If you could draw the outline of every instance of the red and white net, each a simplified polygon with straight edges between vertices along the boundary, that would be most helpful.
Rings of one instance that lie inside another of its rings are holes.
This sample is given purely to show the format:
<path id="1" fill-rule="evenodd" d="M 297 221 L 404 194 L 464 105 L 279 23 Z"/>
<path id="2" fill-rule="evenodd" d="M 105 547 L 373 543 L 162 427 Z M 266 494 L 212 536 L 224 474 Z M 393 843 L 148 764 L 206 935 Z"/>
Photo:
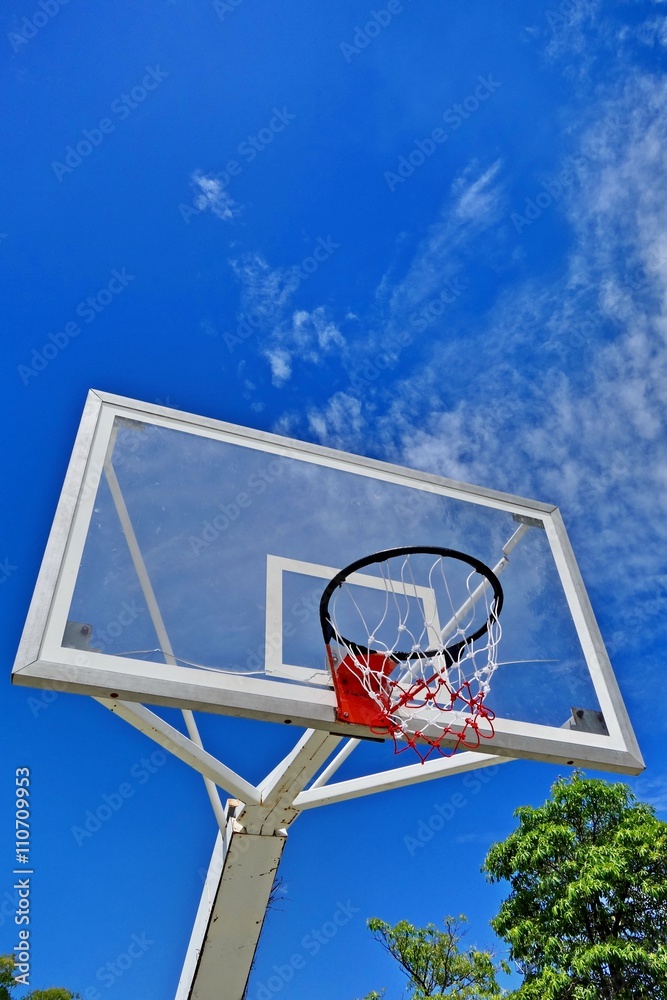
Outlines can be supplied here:
<path id="1" fill-rule="evenodd" d="M 474 558 L 448 550 L 402 549 L 361 560 L 334 579 L 323 597 L 322 621 L 341 721 L 367 726 L 376 735 L 392 735 L 397 753 L 411 747 L 423 761 L 435 752 L 447 757 L 461 747 L 473 749 L 494 736 L 494 712 L 485 704 L 495 670 L 501 633 L 499 617 L 503 597 L 499 582 L 491 570 Z"/>

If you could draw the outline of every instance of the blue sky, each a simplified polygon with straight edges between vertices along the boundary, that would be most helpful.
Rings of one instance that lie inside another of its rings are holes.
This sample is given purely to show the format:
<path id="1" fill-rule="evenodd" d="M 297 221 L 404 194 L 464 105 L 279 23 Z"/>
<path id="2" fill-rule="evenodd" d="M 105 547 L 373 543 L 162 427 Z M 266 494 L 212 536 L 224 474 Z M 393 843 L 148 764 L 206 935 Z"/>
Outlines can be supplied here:
<path id="1" fill-rule="evenodd" d="M 1 16 L 5 167 L 0 228 L 5 333 L 2 371 L 3 435 L 2 648 L 9 675 L 86 394 L 91 387 L 340 448 L 557 504 L 561 508 L 648 767 L 632 786 L 666 815 L 665 722 L 659 708 L 665 628 L 665 460 L 667 236 L 667 17 L 661 0 L 454 3 L 450 0 L 404 0 L 372 7 L 362 0 L 144 3 L 136 9 L 8 0 Z M 30 767 L 33 811 L 33 987 L 59 984 L 114 1000 L 162 1000 L 175 990 L 216 828 L 199 778 L 85 698 L 60 694 L 52 699 L 7 684 L 2 703 L 3 812 L 0 839 L 2 893 L 12 893 L 14 773 Z M 478 869 L 490 844 L 510 832 L 514 807 L 543 801 L 559 769 L 526 762 L 310 812 L 295 823 L 283 858 L 284 898 L 267 919 L 248 996 L 254 1000 L 276 966 L 301 953 L 304 964 L 277 996 L 354 998 L 382 985 L 399 997 L 401 980 L 363 925 L 368 916 L 436 923 L 447 913 L 468 913 L 471 943 L 494 944 L 489 924 L 503 888 L 486 886 Z M 286 733 L 204 718 L 203 734 L 231 766 L 258 781 L 291 746 Z M 99 831 L 79 844 L 72 831 L 124 784 L 132 792 Z M 303 940 L 332 920 L 342 903 L 351 917 L 318 953 Z M 455 818 L 416 849 L 411 840 L 458 794 Z M 5 915 L 0 926 L 0 951 L 12 951 L 16 929 Z M 102 970 L 129 951 L 138 956 L 120 977 Z"/>

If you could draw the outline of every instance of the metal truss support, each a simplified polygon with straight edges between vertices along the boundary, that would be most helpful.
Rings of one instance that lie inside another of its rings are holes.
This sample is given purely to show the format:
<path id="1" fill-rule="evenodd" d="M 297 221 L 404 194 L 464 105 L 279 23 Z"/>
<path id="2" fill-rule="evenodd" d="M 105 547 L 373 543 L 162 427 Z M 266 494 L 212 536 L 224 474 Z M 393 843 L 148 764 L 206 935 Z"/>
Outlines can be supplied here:
<path id="1" fill-rule="evenodd" d="M 203 749 L 194 720 L 188 728 L 194 740 L 187 737 L 144 706 L 119 700 L 95 699 L 204 776 L 208 784 L 234 795 L 221 810 L 216 808 L 215 795 L 211 800 L 220 827 L 176 995 L 177 1000 L 243 1000 L 280 858 L 286 842 L 288 828 L 304 810 L 509 761 L 509 757 L 469 751 L 422 764 L 409 765 L 363 777 L 328 783 L 360 741 L 349 739 L 330 761 L 343 737 L 318 730 L 307 730 L 293 749 L 256 787 Z"/>
<path id="2" fill-rule="evenodd" d="M 259 793 L 256 788 L 157 715 L 141 705 L 124 701 L 98 698 L 100 704 L 132 725 L 217 785 L 237 797 L 249 802 L 259 802 Z"/>

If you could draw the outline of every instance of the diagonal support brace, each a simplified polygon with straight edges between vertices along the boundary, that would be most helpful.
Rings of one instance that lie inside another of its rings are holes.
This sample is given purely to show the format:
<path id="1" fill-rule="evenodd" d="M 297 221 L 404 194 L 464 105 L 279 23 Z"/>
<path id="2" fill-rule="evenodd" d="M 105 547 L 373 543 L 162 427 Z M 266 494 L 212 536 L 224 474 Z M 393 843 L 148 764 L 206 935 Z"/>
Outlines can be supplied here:
<path id="1" fill-rule="evenodd" d="M 120 717 L 230 794 L 248 803 L 259 804 L 261 800 L 258 789 L 181 733 L 174 727 L 146 708 L 142 705 L 119 700 L 96 698 L 99 703 L 116 715 Z"/>

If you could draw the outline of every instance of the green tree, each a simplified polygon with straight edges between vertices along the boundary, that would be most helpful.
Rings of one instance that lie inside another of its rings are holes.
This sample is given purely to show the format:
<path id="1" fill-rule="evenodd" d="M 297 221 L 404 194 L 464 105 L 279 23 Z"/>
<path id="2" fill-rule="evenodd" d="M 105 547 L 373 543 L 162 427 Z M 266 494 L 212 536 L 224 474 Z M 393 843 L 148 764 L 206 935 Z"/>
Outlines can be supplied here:
<path id="1" fill-rule="evenodd" d="M 10 990 L 16 986 L 13 976 L 14 961 L 12 956 L 0 956 L 0 1000 L 11 1000 L 11 995 Z"/>
<path id="2" fill-rule="evenodd" d="M 504 841 L 491 847 L 483 867 L 490 882 L 509 881 L 512 891 L 491 923 L 498 935 L 510 944 L 511 954 L 524 976 L 524 983 L 513 996 L 523 1000 L 667 1000 L 667 824 L 658 820 L 650 806 L 638 802 L 626 784 L 589 779 L 577 771 L 569 780 L 560 779 L 552 786 L 550 799 L 540 808 L 522 807 L 516 811 L 520 826 Z"/>
<path id="3" fill-rule="evenodd" d="M 0 956 L 0 1000 L 12 1000 L 12 993 L 17 987 L 14 977 L 14 960 L 12 955 Z M 80 1000 L 80 995 L 63 988 L 54 987 L 44 990 L 33 990 L 26 996 L 24 1000 Z"/>
<path id="4" fill-rule="evenodd" d="M 55 987 L 44 990 L 36 990 L 31 992 L 24 1000 L 77 1000 L 80 994 L 72 994 L 69 990 L 62 988 Z"/>
<path id="5" fill-rule="evenodd" d="M 393 926 L 375 917 L 367 922 L 377 940 L 396 961 L 408 980 L 409 997 L 413 1000 L 487 1000 L 504 995 L 496 981 L 496 970 L 491 953 L 473 948 L 463 951 L 459 948 L 465 916 L 444 918 L 444 932 L 431 924 L 419 929 L 404 919 Z M 382 994 L 372 991 L 363 1000 L 380 1000 Z"/>

